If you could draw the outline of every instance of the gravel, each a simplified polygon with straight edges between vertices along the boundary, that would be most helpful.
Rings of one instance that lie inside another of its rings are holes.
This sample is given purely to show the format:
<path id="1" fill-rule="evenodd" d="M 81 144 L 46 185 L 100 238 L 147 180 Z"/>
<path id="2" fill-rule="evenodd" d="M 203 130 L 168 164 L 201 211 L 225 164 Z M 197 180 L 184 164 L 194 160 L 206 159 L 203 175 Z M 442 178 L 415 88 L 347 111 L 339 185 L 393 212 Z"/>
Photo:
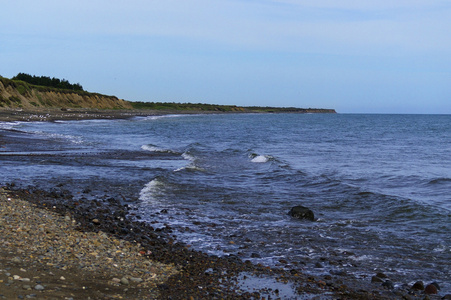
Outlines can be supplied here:
<path id="1" fill-rule="evenodd" d="M 38 208 L 33 204 L 16 198 L 7 193 L 4 189 L 0 189 L 0 299 L 16 299 L 20 296 L 43 297 L 50 299 L 65 299 L 73 297 L 75 299 L 111 299 L 121 297 L 128 299 L 150 299 L 157 298 L 159 294 L 157 286 L 167 281 L 169 276 L 179 273 L 177 267 L 152 261 L 143 255 L 140 245 L 119 239 L 103 232 L 82 232 L 76 229 L 78 223 L 68 215 L 62 216 L 54 212 Z M 122 278 L 119 283 L 112 279 Z"/>

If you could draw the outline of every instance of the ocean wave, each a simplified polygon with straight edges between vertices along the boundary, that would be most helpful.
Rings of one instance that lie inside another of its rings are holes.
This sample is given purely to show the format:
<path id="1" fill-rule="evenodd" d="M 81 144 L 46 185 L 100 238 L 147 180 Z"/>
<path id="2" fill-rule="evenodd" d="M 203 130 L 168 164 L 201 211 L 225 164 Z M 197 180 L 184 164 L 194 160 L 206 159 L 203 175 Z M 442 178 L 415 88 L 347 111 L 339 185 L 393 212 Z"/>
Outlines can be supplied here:
<path id="1" fill-rule="evenodd" d="M 82 137 L 81 136 L 65 134 L 53 133 L 41 131 L 30 131 L 26 133 L 28 133 L 32 134 L 46 138 L 49 138 L 55 140 L 64 140 L 68 141 L 73 144 L 82 144 L 84 141 Z"/>
<path id="2" fill-rule="evenodd" d="M 149 203 L 150 202 L 154 202 L 158 201 L 157 199 L 162 195 L 165 185 L 163 181 L 161 181 L 157 178 L 155 178 L 145 185 L 143 189 L 140 191 L 139 196 L 139 200 Z"/>
<path id="3" fill-rule="evenodd" d="M 164 149 L 157 146 L 150 144 L 146 144 L 148 145 L 142 145 L 141 148 L 143 150 L 151 152 L 166 153 L 175 154 L 179 154 L 175 151 L 173 151 L 168 149 Z"/>
<path id="4" fill-rule="evenodd" d="M 187 171 L 195 171 L 206 172 L 206 170 L 193 164 L 190 164 L 190 165 L 179 168 L 175 170 L 174 171 L 174 172 Z"/>
<path id="5" fill-rule="evenodd" d="M 271 160 L 275 160 L 273 159 L 275 158 L 269 155 L 261 155 L 253 153 L 248 156 L 251 158 L 251 162 L 256 163 L 265 163 Z"/>
<path id="6" fill-rule="evenodd" d="M 22 132 L 26 133 L 26 131 L 23 131 L 16 128 L 21 125 L 27 122 L 16 121 L 12 121 L 14 122 L 0 122 L 0 129 L 5 130 L 20 132 Z"/>
<path id="7" fill-rule="evenodd" d="M 185 152 L 184 153 L 183 152 L 181 156 L 186 160 L 191 161 L 193 161 L 191 162 L 195 161 L 195 157 L 192 155 Z"/>
<path id="8" fill-rule="evenodd" d="M 436 178 L 434 179 L 429 181 L 428 184 L 432 184 L 430 185 L 437 184 L 442 184 L 451 183 L 451 178 Z"/>
<path id="9" fill-rule="evenodd" d="M 134 120 L 143 121 L 150 121 L 162 119 L 167 118 L 172 118 L 183 117 L 187 115 L 179 114 L 169 114 L 167 115 L 162 115 L 144 116 L 137 116 L 133 118 Z"/>

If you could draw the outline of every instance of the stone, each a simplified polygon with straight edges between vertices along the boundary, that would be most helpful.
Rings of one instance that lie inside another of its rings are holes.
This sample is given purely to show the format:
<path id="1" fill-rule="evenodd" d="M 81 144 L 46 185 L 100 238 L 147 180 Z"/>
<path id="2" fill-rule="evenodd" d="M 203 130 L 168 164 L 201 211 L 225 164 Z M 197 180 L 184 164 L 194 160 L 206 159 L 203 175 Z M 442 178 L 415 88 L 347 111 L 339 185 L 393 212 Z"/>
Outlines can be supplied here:
<path id="1" fill-rule="evenodd" d="M 113 277 L 112 282 L 116 283 L 120 283 L 122 281 L 118 278 L 114 278 Z"/>
<path id="2" fill-rule="evenodd" d="M 411 288 L 415 290 L 422 290 L 420 291 L 424 290 L 424 283 L 422 281 L 418 281 L 416 282 L 415 282 Z"/>
<path id="3" fill-rule="evenodd" d="M 300 205 L 292 208 L 291 209 L 288 213 L 291 217 L 296 218 L 301 220 L 305 220 L 314 221 L 314 215 L 313 211 L 306 207 Z"/>
<path id="4" fill-rule="evenodd" d="M 388 280 L 387 280 L 381 285 L 384 287 L 388 289 L 394 289 L 394 285 L 392 281 Z"/>
<path id="5" fill-rule="evenodd" d="M 43 286 L 39 284 L 38 284 L 33 288 L 36 290 L 44 290 L 45 289 L 44 286 Z"/>
<path id="6" fill-rule="evenodd" d="M 139 283 L 143 282 L 143 279 L 141 278 L 130 277 L 130 281 L 134 282 L 135 283 Z"/>
<path id="7" fill-rule="evenodd" d="M 424 294 L 437 294 L 438 292 L 437 287 L 433 284 L 428 284 L 425 288 L 424 292 L 426 293 Z"/>
<path id="8" fill-rule="evenodd" d="M 11 259 L 11 262 L 16 263 L 21 263 L 22 261 L 19 257 L 15 257 Z"/>
<path id="9" fill-rule="evenodd" d="M 121 277 L 120 283 L 124 285 L 128 285 L 129 284 L 129 280 L 125 277 L 123 277 L 122 279 Z"/>
<path id="10" fill-rule="evenodd" d="M 431 284 L 435 286 L 437 289 L 438 290 L 440 290 L 440 287 L 438 283 L 436 282 L 432 282 Z"/>
<path id="11" fill-rule="evenodd" d="M 376 275 L 377 277 L 382 278 L 387 278 L 387 275 L 381 272 L 378 272 Z"/>
<path id="12" fill-rule="evenodd" d="M 373 276 L 371 280 L 372 283 L 380 283 L 384 282 L 384 280 L 378 276 Z"/>

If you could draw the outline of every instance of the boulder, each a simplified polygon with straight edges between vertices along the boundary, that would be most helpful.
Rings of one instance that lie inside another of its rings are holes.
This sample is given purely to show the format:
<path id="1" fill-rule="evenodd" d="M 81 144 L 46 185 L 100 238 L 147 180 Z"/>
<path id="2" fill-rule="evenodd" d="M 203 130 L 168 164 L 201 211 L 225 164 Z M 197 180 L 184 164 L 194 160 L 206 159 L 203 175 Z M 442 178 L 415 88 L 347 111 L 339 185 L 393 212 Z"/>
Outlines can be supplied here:
<path id="1" fill-rule="evenodd" d="M 424 291 L 426 295 L 427 294 L 437 294 L 438 292 L 438 291 L 437 287 L 433 284 L 430 284 L 426 286 Z"/>
<path id="2" fill-rule="evenodd" d="M 424 289 L 424 283 L 422 281 L 419 281 L 415 282 L 411 288 L 411 289 L 423 291 Z"/>
<path id="3" fill-rule="evenodd" d="M 292 208 L 291 209 L 288 213 L 288 215 L 301 220 L 307 220 L 314 221 L 314 215 L 313 211 L 306 207 L 300 205 Z"/>

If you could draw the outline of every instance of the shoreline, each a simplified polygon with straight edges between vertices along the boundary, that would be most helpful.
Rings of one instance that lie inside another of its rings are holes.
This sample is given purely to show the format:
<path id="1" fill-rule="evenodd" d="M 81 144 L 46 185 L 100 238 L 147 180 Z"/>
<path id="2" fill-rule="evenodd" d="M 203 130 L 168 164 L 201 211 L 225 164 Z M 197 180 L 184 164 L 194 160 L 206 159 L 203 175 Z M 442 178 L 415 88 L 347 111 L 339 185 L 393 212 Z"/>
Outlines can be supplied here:
<path id="1" fill-rule="evenodd" d="M 58 109 L 24 110 L 4 109 L 0 109 L 0 122 L 14 122 L 21 121 L 25 122 L 42 121 L 55 121 L 59 120 L 63 121 L 76 120 L 103 119 L 126 119 L 141 116 L 143 117 L 170 114 L 172 113 L 164 111 L 163 112 L 140 110 L 117 110 L 95 109 L 76 109 L 64 110 Z"/>
<path id="2" fill-rule="evenodd" d="M 258 114 L 271 113 L 305 114 L 303 112 L 291 112 L 287 111 L 275 112 L 253 111 L 229 111 L 231 112 L 217 111 L 187 110 L 162 110 L 140 109 L 119 109 L 115 110 L 111 109 L 92 109 L 88 108 L 72 109 L 42 109 L 28 110 L 22 109 L 0 108 L 0 122 L 15 122 L 20 121 L 24 122 L 43 121 L 66 121 L 79 120 L 102 119 L 127 119 L 135 117 L 144 117 L 176 114 L 177 115 L 189 115 L 212 114 Z M 321 114 L 323 112 L 316 112 Z"/>
<path id="3" fill-rule="evenodd" d="M 15 189 L 14 184 L 0 189 L 1 227 L 4 231 L 13 230 L 10 235 L 3 235 L 4 247 L 0 249 L 0 298 L 23 295 L 34 295 L 59 299 L 70 297 L 80 300 L 89 296 L 95 299 L 113 299 L 120 296 L 129 299 L 205 299 L 260 299 L 264 297 L 276 299 L 282 295 L 295 295 L 300 298 L 317 299 L 391 299 L 402 296 L 381 287 L 334 277 L 321 278 L 297 272 L 244 262 L 234 255 L 223 257 L 209 256 L 171 238 L 171 229 L 169 225 L 160 230 L 155 230 L 148 224 L 131 220 L 124 205 L 115 199 L 70 202 L 72 196 L 68 191 L 48 192 L 37 189 Z M 257 280 L 262 277 L 279 288 L 272 290 L 271 285 L 243 287 L 239 280 L 248 277 Z M 42 285 L 45 289 L 37 290 L 37 285 Z M 23 277 L 31 280 L 24 282 Z"/>
<path id="4" fill-rule="evenodd" d="M 139 254 L 148 261 L 173 266 L 177 271 L 163 283 L 156 284 L 151 288 L 146 289 L 133 284 L 125 285 L 116 280 L 126 276 L 136 278 L 134 274 L 107 275 L 103 279 L 95 277 L 92 281 L 93 287 L 87 291 L 92 293 L 97 286 L 104 288 L 102 297 L 109 299 L 116 295 L 130 299 L 147 299 L 144 294 L 163 299 L 170 298 L 179 299 L 259 299 L 263 297 L 282 298 L 284 288 L 288 293 L 296 292 L 297 297 L 311 299 L 337 299 L 392 299 L 406 296 L 412 299 L 421 299 L 426 295 L 419 293 L 412 293 L 408 290 L 390 289 L 384 288 L 381 283 L 370 283 L 370 279 L 363 281 L 346 274 L 341 275 L 311 276 L 299 270 L 287 270 L 252 264 L 233 255 L 222 257 L 210 256 L 204 253 L 193 250 L 187 245 L 180 243 L 173 237 L 170 224 L 161 229 L 153 229 L 149 223 L 140 222 L 128 214 L 128 206 L 113 195 L 99 195 L 94 199 L 73 199 L 76 191 L 68 191 L 64 189 L 63 180 L 51 182 L 54 189 L 44 191 L 42 187 L 15 187 L 14 182 L 5 182 L 7 193 L 6 198 L 21 199 L 13 205 L 18 207 L 30 205 L 26 215 L 31 217 L 19 219 L 23 214 L 17 214 L 13 224 L 21 224 L 19 228 L 24 228 L 31 245 L 36 245 L 40 233 L 39 228 L 28 223 L 36 216 L 48 211 L 57 215 L 56 220 L 75 222 L 76 226 L 62 231 L 58 238 L 64 235 L 72 236 L 72 230 L 101 239 L 106 235 L 109 240 L 115 239 L 132 247 L 140 247 Z M 18 291 L 25 295 L 25 291 L 41 296 L 50 291 L 61 292 L 50 288 L 44 291 L 26 290 L 20 288 L 19 282 L 14 280 L 14 275 L 21 276 L 21 269 L 28 270 L 30 266 L 39 270 L 49 270 L 54 274 L 58 274 L 62 267 L 47 265 L 48 261 L 34 257 L 29 263 L 28 267 L 24 265 L 14 269 L 19 274 L 13 274 L 10 270 L 15 266 L 11 259 L 23 254 L 20 242 L 17 246 L 12 244 L 1 251 L 0 271 L 0 295 L 7 293 L 3 291 Z M 242 274 L 250 278 L 268 278 L 283 285 L 260 284 L 251 290 L 242 287 Z M 75 280 L 73 288 L 86 298 L 87 292 L 85 283 Z M 88 239 L 93 242 L 85 247 L 93 250 L 87 254 L 103 252 L 94 238 Z M 77 278 L 70 275 L 81 271 L 75 268 L 64 270 L 64 278 Z M 116 283 L 115 295 L 110 295 L 107 289 L 114 290 L 106 285 Z M 92 254 L 94 261 L 90 265 L 101 265 L 103 261 Z M 51 225 L 50 218 L 39 223 Z M 39 278 L 33 283 L 42 282 L 45 288 L 45 281 Z M 108 182 L 104 182 L 104 189 L 108 189 Z M 126 266 L 131 260 L 124 259 Z M 87 275 L 80 276 L 88 278 L 94 275 Z M 0 129 L 0 144 L 2 134 Z M 56 254 L 62 252 L 54 250 Z"/>

